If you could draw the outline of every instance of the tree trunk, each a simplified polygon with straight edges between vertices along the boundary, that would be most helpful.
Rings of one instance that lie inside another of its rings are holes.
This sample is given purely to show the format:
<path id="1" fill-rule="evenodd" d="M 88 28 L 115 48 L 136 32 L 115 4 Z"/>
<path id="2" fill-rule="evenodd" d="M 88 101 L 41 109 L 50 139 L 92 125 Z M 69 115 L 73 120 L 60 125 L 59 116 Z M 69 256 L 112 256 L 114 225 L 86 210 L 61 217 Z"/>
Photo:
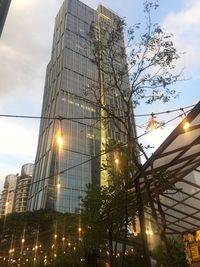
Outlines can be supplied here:
<path id="1" fill-rule="evenodd" d="M 135 182 L 136 198 L 138 210 L 138 214 L 140 226 L 140 232 L 142 244 L 144 257 L 145 265 L 147 267 L 151 267 L 150 255 L 149 251 L 147 238 L 146 233 L 146 226 L 145 222 L 144 209 L 143 202 L 140 189 L 139 180 L 140 179 L 136 179 Z"/>
<path id="2" fill-rule="evenodd" d="M 109 228 L 108 230 L 109 240 L 109 253 L 110 263 L 110 267 L 116 267 L 114 266 L 113 255 L 113 240 L 112 229 Z"/>
<path id="3" fill-rule="evenodd" d="M 127 239 L 128 223 L 128 209 L 127 194 L 128 193 L 127 190 L 127 184 L 126 182 L 125 189 L 125 198 L 124 202 L 125 214 L 125 222 L 124 237 L 122 255 L 122 265 L 120 266 L 125 267 L 125 257 L 126 249 Z"/>
<path id="4" fill-rule="evenodd" d="M 149 251 L 148 242 L 146 234 L 146 227 L 144 211 L 144 205 L 141 192 L 139 180 L 139 176 L 138 178 L 136 178 L 134 182 L 136 195 L 136 201 L 137 205 L 138 213 L 140 228 L 140 232 L 142 244 L 144 258 L 145 266 L 147 267 L 151 267 L 150 255 Z M 130 110 L 130 106 L 129 105 L 127 112 L 128 131 L 127 133 L 128 149 L 131 160 L 140 171 L 141 167 L 138 158 L 136 154 L 136 144 L 135 140 L 133 136 L 132 127 L 132 123 Z"/>

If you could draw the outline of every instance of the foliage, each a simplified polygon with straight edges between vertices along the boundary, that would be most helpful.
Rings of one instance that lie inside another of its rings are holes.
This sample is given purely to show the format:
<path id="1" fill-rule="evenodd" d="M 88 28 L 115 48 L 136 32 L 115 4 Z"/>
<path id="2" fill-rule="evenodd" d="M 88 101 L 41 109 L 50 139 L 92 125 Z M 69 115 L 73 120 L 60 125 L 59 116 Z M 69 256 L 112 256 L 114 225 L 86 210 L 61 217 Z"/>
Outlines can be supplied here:
<path id="1" fill-rule="evenodd" d="M 177 267 L 187 267 L 188 265 L 186 260 L 185 249 L 183 241 L 181 238 L 182 237 L 176 236 L 178 237 L 170 237 L 167 239 L 168 245 L 169 249 L 170 247 L 170 252 L 171 262 L 172 266 Z M 167 267 L 166 263 L 169 261 L 168 257 L 166 253 L 165 247 L 163 247 L 160 243 L 155 249 L 153 252 L 154 256 L 159 264 Z"/>
<path id="2" fill-rule="evenodd" d="M 85 225 L 83 241 L 85 246 L 92 251 L 98 250 L 104 251 L 100 254 L 106 254 L 106 249 L 109 253 L 109 255 L 111 266 L 116 266 L 117 262 L 115 256 L 118 251 L 118 243 L 124 246 L 121 255 L 125 262 L 125 255 L 126 251 L 127 239 L 131 240 L 128 230 L 128 225 L 134 224 L 136 213 L 135 196 L 133 192 L 129 187 L 129 175 L 133 168 L 132 164 L 127 165 L 128 161 L 127 147 L 122 147 L 121 144 L 111 140 L 106 146 L 106 151 L 114 151 L 113 153 L 109 153 L 106 164 L 103 165 L 102 169 L 107 171 L 108 179 L 108 186 L 104 186 L 98 187 L 88 186 L 88 191 L 86 196 L 83 200 L 82 221 Z"/>
<path id="3" fill-rule="evenodd" d="M 13 255 L 16 258 L 21 257 L 25 261 L 27 259 L 26 266 L 33 266 L 33 260 L 35 256 L 37 260 L 34 266 L 44 266 L 44 257 L 47 256 L 48 262 L 53 261 L 52 266 L 75 266 L 80 266 L 80 258 L 83 255 L 80 246 L 78 229 L 80 220 L 80 216 L 77 214 L 64 214 L 48 210 L 41 210 L 39 211 L 10 214 L 0 220 L 1 236 L 1 241 L 0 246 L 1 256 L 10 257 L 8 252 L 11 248 L 15 248 Z M 22 247 L 22 238 L 24 238 L 24 244 Z M 38 249 L 34 249 L 37 245 Z"/>

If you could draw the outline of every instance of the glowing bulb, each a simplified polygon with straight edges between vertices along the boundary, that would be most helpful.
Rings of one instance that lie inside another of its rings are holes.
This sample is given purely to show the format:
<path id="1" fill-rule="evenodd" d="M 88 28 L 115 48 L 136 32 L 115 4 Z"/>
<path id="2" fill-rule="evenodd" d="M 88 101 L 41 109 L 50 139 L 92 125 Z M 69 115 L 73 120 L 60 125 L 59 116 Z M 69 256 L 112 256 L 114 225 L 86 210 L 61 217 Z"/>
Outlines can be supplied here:
<path id="1" fill-rule="evenodd" d="M 57 234 L 55 234 L 54 236 L 55 240 L 57 238 Z"/>
<path id="2" fill-rule="evenodd" d="M 8 206 L 9 204 L 8 200 L 5 204 L 5 206 Z"/>
<path id="3" fill-rule="evenodd" d="M 60 189 L 61 185 L 60 183 L 57 183 L 56 187 L 58 188 L 56 189 Z"/>
<path id="4" fill-rule="evenodd" d="M 62 237 L 62 241 L 66 240 L 65 239 L 65 237 Z"/>
<path id="5" fill-rule="evenodd" d="M 57 139 L 57 143 L 60 147 L 63 143 L 63 140 L 62 136 L 58 136 Z"/>
<path id="6" fill-rule="evenodd" d="M 23 244 L 25 241 L 24 237 L 21 241 Z"/>
<path id="7" fill-rule="evenodd" d="M 149 230 L 149 235 L 153 236 L 151 235 L 153 235 L 153 231 L 151 230 Z"/>
<path id="8" fill-rule="evenodd" d="M 71 246 L 71 243 L 69 241 L 68 246 Z"/>
<path id="9" fill-rule="evenodd" d="M 190 123 L 186 121 L 183 126 L 183 128 L 185 131 L 189 129 L 190 127 Z"/>
<path id="10" fill-rule="evenodd" d="M 154 129 L 158 128 L 158 122 L 156 120 L 155 116 L 152 115 L 152 116 L 149 120 L 148 122 L 147 129 L 152 130 L 156 130 Z"/>
<path id="11" fill-rule="evenodd" d="M 79 226 L 78 231 L 79 232 L 83 231 L 82 230 Z"/>
<path id="12" fill-rule="evenodd" d="M 119 159 L 117 157 L 115 160 L 115 164 L 118 164 L 119 163 Z"/>

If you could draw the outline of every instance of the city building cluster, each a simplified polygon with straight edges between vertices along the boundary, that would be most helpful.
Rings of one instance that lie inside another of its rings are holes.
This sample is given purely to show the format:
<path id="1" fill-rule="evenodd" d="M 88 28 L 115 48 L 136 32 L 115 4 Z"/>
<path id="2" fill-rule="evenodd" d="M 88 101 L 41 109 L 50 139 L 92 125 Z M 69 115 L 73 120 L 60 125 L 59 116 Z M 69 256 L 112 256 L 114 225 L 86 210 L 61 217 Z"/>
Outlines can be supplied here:
<path id="1" fill-rule="evenodd" d="M 5 177 L 4 187 L 0 196 L 0 217 L 15 212 L 23 212 L 27 211 L 27 205 L 28 195 L 32 178 L 34 166 L 35 165 L 31 163 L 27 163 L 22 166 L 20 174 L 10 174 Z"/>
<path id="2" fill-rule="evenodd" d="M 126 206 L 122 206 L 126 211 L 126 237 L 129 229 L 128 214 L 129 204 L 135 195 L 137 207 L 135 214 L 134 221 L 140 220 L 140 227 L 133 226 L 133 234 L 142 236 L 146 260 L 150 261 L 148 248 L 155 242 L 153 224 L 157 225 L 158 235 L 163 238 L 163 232 L 167 235 L 185 234 L 199 229 L 200 213 L 199 205 L 200 201 L 199 168 L 200 154 L 199 119 L 200 101 L 187 114 L 181 109 L 183 120 L 149 159 L 145 150 L 138 141 L 132 101 L 127 110 L 123 106 L 132 98 L 133 94 L 129 95 L 130 91 L 129 76 L 126 57 L 121 60 L 117 57 L 109 61 L 108 56 L 103 55 L 102 48 L 112 29 L 116 27 L 115 22 L 121 20 L 117 14 L 101 5 L 95 10 L 77 0 L 65 0 L 56 16 L 51 57 L 47 66 L 42 108 L 37 151 L 34 163 L 27 163 L 22 166 L 20 174 L 10 174 L 5 177 L 4 187 L 0 196 L 0 217 L 5 218 L 7 214 L 24 212 L 28 211 L 51 210 L 65 214 L 81 214 L 81 200 L 85 197 L 89 185 L 109 187 L 109 164 L 114 166 L 113 172 L 124 181 L 120 186 L 125 189 L 121 198 L 125 196 Z M 10 1 L 0 0 L 0 36 L 8 10 Z M 117 147 L 128 149 L 124 160 L 126 167 L 125 176 L 122 175 L 122 169 L 123 158 L 120 162 L 120 150 L 109 150 L 106 146 L 110 141 Z M 98 53 L 99 64 L 95 64 L 95 54 L 91 47 L 91 32 L 92 26 L 99 42 Z M 121 81 L 120 90 L 113 86 L 114 80 L 111 74 L 111 69 L 116 69 L 124 75 Z M 124 55 L 125 47 L 122 29 L 120 30 L 118 42 L 113 48 L 114 52 L 120 50 Z M 164 125 L 156 120 L 155 114 L 152 113 L 147 127 L 148 131 Z M 192 244 L 196 242 L 194 247 L 200 249 L 199 237 L 196 233 L 196 240 L 186 241 Z M 145 155 L 146 163 L 142 164 L 140 158 L 140 151 Z M 36 256 L 38 247 L 37 242 L 33 250 Z M 63 254 L 65 237 L 63 235 L 62 244 Z M 54 244 L 58 238 L 57 232 L 54 236 Z M 148 199 L 147 204 L 142 203 L 143 198 Z M 156 91 L 157 81 L 153 80 Z M 191 258 L 195 256 L 189 251 Z M 108 113 L 113 116 L 111 121 Z M 79 236 L 82 230 L 79 226 Z M 200 252 L 197 258 L 200 262 Z M 115 207 L 110 210 L 111 215 Z M 23 235 L 22 244 L 25 239 Z M 108 161 L 112 159 L 112 164 Z M 159 34 L 160 30 L 155 33 Z"/>

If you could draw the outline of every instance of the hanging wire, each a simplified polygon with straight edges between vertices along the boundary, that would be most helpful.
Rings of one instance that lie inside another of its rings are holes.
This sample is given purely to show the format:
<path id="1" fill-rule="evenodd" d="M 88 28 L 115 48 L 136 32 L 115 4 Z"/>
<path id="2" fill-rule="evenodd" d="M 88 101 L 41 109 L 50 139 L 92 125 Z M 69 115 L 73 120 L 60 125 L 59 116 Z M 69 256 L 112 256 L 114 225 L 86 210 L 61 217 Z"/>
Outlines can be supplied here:
<path id="1" fill-rule="evenodd" d="M 30 186 L 34 184 L 36 184 L 47 179 L 49 179 L 58 175 L 60 175 L 72 170 L 76 168 L 92 161 L 101 157 L 102 156 L 112 152 L 115 151 L 115 148 L 114 148 L 107 151 L 102 151 L 97 155 L 89 159 L 75 165 L 57 172 L 53 174 L 37 180 L 30 183 Z M 179 115 L 171 119 L 164 123 L 164 126 L 174 121 L 182 116 L 182 114 L 179 114 Z M 149 130 L 134 138 L 134 140 L 137 140 L 142 137 L 150 133 L 151 131 Z M 13 190 L 8 191 L 10 192 L 14 192 L 19 189 L 21 189 L 21 186 L 16 188 Z M 123 143 L 122 145 L 121 143 L 119 147 L 123 147 L 127 145 L 127 143 Z M 157 129 L 162 128 L 159 125 Z M 162 126 L 163 128 L 163 125 Z M 61 187 L 62 189 L 62 186 Z"/>
<path id="2" fill-rule="evenodd" d="M 86 117 L 88 116 L 80 117 L 65 117 L 57 116 L 53 117 L 47 116 L 38 116 L 24 115 L 6 114 L 0 114 L 0 117 L 13 118 L 31 119 L 48 119 L 56 120 L 62 118 L 62 120 L 79 120 L 92 119 L 109 118 L 113 118 L 113 116 L 103 116 Z M 149 113 L 143 114 L 134 114 L 134 117 L 147 117 L 153 115 L 151 114 L 158 115 L 167 114 L 180 111 L 180 110 L 183 111 L 183 110 L 191 108 L 195 106 L 195 103 L 194 105 L 186 106 L 186 107 L 169 110 L 158 112 Z M 117 116 L 121 118 L 127 117 L 125 116 Z"/>

